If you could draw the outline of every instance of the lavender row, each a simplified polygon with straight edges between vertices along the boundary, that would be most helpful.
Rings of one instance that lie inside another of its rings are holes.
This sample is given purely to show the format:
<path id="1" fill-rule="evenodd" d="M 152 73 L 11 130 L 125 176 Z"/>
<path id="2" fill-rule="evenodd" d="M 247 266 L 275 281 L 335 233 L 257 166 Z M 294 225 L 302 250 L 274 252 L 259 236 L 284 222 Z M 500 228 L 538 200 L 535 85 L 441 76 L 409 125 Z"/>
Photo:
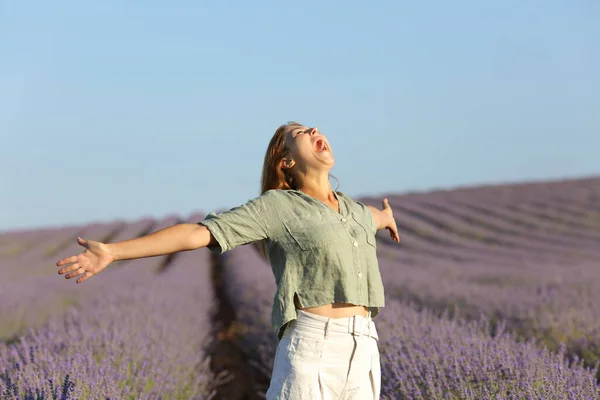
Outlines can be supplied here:
<path id="1" fill-rule="evenodd" d="M 53 387 L 63 385 L 68 376 L 74 387 L 71 398 L 99 398 L 122 399 L 132 395 L 136 398 L 205 398 L 209 393 L 208 384 L 211 378 L 203 349 L 209 334 L 210 322 L 207 317 L 211 301 L 206 262 L 187 256 L 161 276 L 129 276 L 120 270 L 119 279 L 105 280 L 105 294 L 87 300 L 85 306 L 78 309 L 70 309 L 66 316 L 49 320 L 47 325 L 20 338 L 17 343 L 0 346 L 0 370 L 7 371 L 0 384 L 0 393 L 16 393 L 20 398 L 39 392 L 51 393 Z"/>
<path id="2" fill-rule="evenodd" d="M 412 193 L 400 195 L 390 195 L 390 199 L 395 198 L 407 202 L 426 203 L 430 202 L 457 203 L 464 203 L 475 210 L 481 207 L 483 212 L 498 212 L 500 217 L 506 218 L 517 226 L 526 226 L 538 231 L 546 230 L 556 233 L 564 233 L 563 238 L 567 240 L 575 234 L 580 238 L 586 237 L 595 241 L 600 238 L 599 226 L 600 208 L 600 178 L 505 185 L 495 185 L 432 191 L 425 193 Z"/>
<path id="3" fill-rule="evenodd" d="M 577 354 L 592 364 L 600 359 L 599 345 L 600 341 L 600 307 L 596 299 L 596 292 L 600 282 L 596 262 L 580 263 L 567 268 L 560 265 L 524 263 L 518 266 L 494 267 L 478 263 L 432 260 L 417 256 L 411 258 L 382 240 L 378 249 L 380 269 L 390 295 L 403 300 L 415 302 L 436 310 L 458 309 L 468 318 L 476 318 L 482 313 L 496 320 L 506 320 L 511 330 L 526 338 L 535 337 L 556 349 L 562 343 L 566 343 L 570 353 Z"/>
<path id="4" fill-rule="evenodd" d="M 432 193 L 427 195 L 428 198 L 449 198 L 466 202 L 473 206 L 480 205 L 504 212 L 510 218 L 518 223 L 520 219 L 546 229 L 571 233 L 577 233 L 597 240 L 600 234 L 599 230 L 598 219 L 600 215 L 600 203 L 597 196 L 600 192 L 600 179 L 565 181 L 562 186 L 552 187 L 551 183 L 544 190 L 523 184 L 519 190 L 514 190 L 515 185 L 508 185 L 487 189 L 481 188 L 468 191 L 455 190 L 444 193 Z"/>
<path id="5" fill-rule="evenodd" d="M 458 238 L 465 239 L 471 245 L 478 244 L 494 250 L 501 254 L 510 249 L 533 259 L 543 256 L 558 258 L 568 257 L 567 251 L 577 250 L 584 255 L 592 258 L 597 251 L 596 245 L 600 242 L 600 235 L 594 241 L 591 237 L 586 241 L 581 238 L 575 240 L 561 232 L 543 235 L 542 240 L 536 240 L 536 231 L 531 229 L 524 232 L 520 235 L 515 235 L 514 230 L 510 232 L 504 232 L 492 224 L 486 223 L 481 219 L 471 219 L 472 212 L 461 212 L 455 207 L 451 207 L 452 199 L 443 200 L 425 200 L 417 202 L 399 202 L 398 207 L 401 211 L 400 218 L 404 217 L 404 213 L 411 213 L 427 221 L 431 221 L 431 224 Z"/>
<path id="6" fill-rule="evenodd" d="M 14 236 L 12 244 L 24 243 L 22 247 L 28 249 L 12 255 L 0 258 L 0 318 L 3 322 L 0 328 L 0 340 L 5 340 L 11 338 L 30 327 L 39 325 L 53 315 L 64 311 L 66 307 L 77 304 L 78 294 L 72 290 L 81 289 L 58 278 L 55 265 L 59 256 L 48 249 L 55 248 L 59 243 L 66 242 L 59 246 L 67 250 L 61 254 L 76 254 L 82 251 L 76 248 L 75 240 L 78 233 L 86 230 L 93 238 L 104 237 L 108 231 L 115 229 L 115 224 L 97 224 L 86 227 L 73 227 L 46 231 L 43 235 L 32 231 L 30 236 L 23 234 Z M 65 290 L 56 290 L 57 286 Z"/>
<path id="7" fill-rule="evenodd" d="M 598 254 L 598 244 L 600 244 L 600 234 L 597 239 L 587 238 L 590 240 L 577 239 L 558 231 L 552 234 L 541 234 L 530 228 L 523 233 L 505 227 L 499 228 L 497 225 L 476 217 L 475 212 L 471 210 L 466 211 L 460 210 L 459 206 L 452 207 L 453 199 L 436 200 L 426 199 L 419 201 L 408 201 L 401 198 L 393 198 L 389 201 L 395 211 L 395 215 L 401 229 L 410 224 L 404 231 L 405 236 L 415 235 L 426 240 L 432 246 L 437 248 L 442 247 L 447 253 L 452 254 L 458 249 L 466 249 L 483 261 L 513 261 L 520 259 L 543 262 L 551 261 L 570 262 L 576 257 L 580 259 L 594 259 Z M 371 199 L 370 204 L 376 203 Z"/>
<path id="8" fill-rule="evenodd" d="M 466 399 L 600 399 L 600 389 L 595 380 L 596 371 L 582 367 L 580 360 L 570 364 L 565 357 L 564 349 L 557 353 L 551 352 L 544 346 L 540 346 L 533 341 L 519 343 L 500 326 L 496 328 L 496 337 L 489 337 L 489 321 L 485 319 L 467 322 L 458 318 L 440 318 L 426 310 L 417 311 L 411 307 L 394 300 L 388 300 L 385 308 L 376 322 L 380 335 L 380 347 L 382 363 L 382 398 L 387 399 L 407 398 L 417 400 Z"/>
<path id="9" fill-rule="evenodd" d="M 587 233 L 592 236 L 597 236 L 598 231 L 596 226 L 590 223 L 586 215 L 576 215 L 571 212 L 566 212 L 565 206 L 561 207 L 552 206 L 552 203 L 543 203 L 543 207 L 540 207 L 539 200 L 530 199 L 526 201 L 518 202 L 505 202 L 506 199 L 488 198 L 485 202 L 508 209 L 517 214 L 527 215 L 531 218 L 535 218 L 549 222 L 557 227 L 562 226 L 575 230 L 580 230 Z"/>
<path id="10" fill-rule="evenodd" d="M 516 226 L 521 226 L 526 228 L 535 233 L 540 232 L 547 232 L 562 240 L 576 239 L 585 243 L 596 242 L 600 239 L 600 234 L 597 223 L 589 219 L 591 209 L 582 205 L 573 205 L 587 214 L 582 226 L 572 226 L 565 224 L 563 220 L 555 220 L 558 215 L 568 220 L 573 216 L 564 212 L 564 208 L 555 208 L 550 213 L 550 218 L 548 218 L 548 210 L 543 217 L 530 212 L 539 209 L 539 204 L 529 203 L 531 206 L 526 208 L 515 200 L 512 205 L 508 198 L 501 201 L 497 199 L 481 199 L 476 196 L 469 197 L 465 195 L 461 196 L 454 196 L 450 201 L 465 206 L 472 211 L 478 214 L 488 215 L 505 220 Z M 598 212 L 593 213 L 592 210 L 591 217 L 598 216 Z M 545 203 L 548 205 L 552 203 Z"/>
<path id="11" fill-rule="evenodd" d="M 536 235 L 556 238 L 562 241 L 554 252 L 540 249 L 540 255 L 535 257 L 522 252 L 521 242 L 530 242 L 524 229 L 512 247 L 506 246 L 505 257 L 482 256 L 482 246 L 469 246 L 455 241 L 451 245 L 430 241 L 428 245 L 402 233 L 403 213 L 398 213 L 396 217 L 400 222 L 400 231 L 403 243 L 399 246 L 389 240 L 385 231 L 378 234 L 380 264 L 385 281 L 390 283 L 388 291 L 391 295 L 439 310 L 460 308 L 468 318 L 477 318 L 482 312 L 494 319 L 507 321 L 509 328 L 525 338 L 535 337 L 555 349 L 565 342 L 569 353 L 583 357 L 592 366 L 600 357 L 600 305 L 595 299 L 595 292 L 600 285 L 600 273 L 598 261 L 600 254 L 600 240 L 595 242 L 588 233 L 586 245 L 568 247 L 568 241 L 560 237 L 558 225 L 553 226 L 554 230 L 547 230 L 549 224 L 545 221 L 529 226 L 530 238 Z M 518 225 L 518 214 L 512 214 L 511 219 L 501 222 L 501 216 L 511 215 L 508 207 L 501 212 L 503 205 L 518 204 L 521 209 L 524 201 L 553 195 L 542 191 L 543 186 L 536 189 L 534 196 L 522 188 L 517 191 L 489 189 L 489 195 L 484 197 L 485 189 L 452 191 L 391 198 L 390 202 L 400 202 L 425 214 L 427 218 L 457 230 L 456 235 L 464 234 L 461 230 L 474 229 L 464 221 L 480 221 L 485 214 L 482 210 L 491 210 L 483 230 L 491 222 L 505 229 Z M 587 192 L 588 197 L 595 192 L 600 198 L 600 185 L 592 185 Z M 488 235 L 499 238 L 508 236 L 489 229 Z M 376 206 L 380 199 L 366 198 L 365 202 Z M 432 229 L 435 238 L 441 238 L 440 232 Z M 445 235 L 450 236 L 454 231 L 448 230 Z M 459 216 L 463 217 L 461 223 L 456 223 Z M 450 215 L 456 220 L 449 223 Z M 568 220 L 572 216 L 566 215 L 563 219 Z M 530 217 L 536 222 L 540 217 Z M 575 228 L 569 227 L 571 235 Z"/>
<path id="12" fill-rule="evenodd" d="M 60 315 L 67 307 L 76 305 L 95 288 L 94 284 L 81 286 L 58 278 L 55 263 L 59 258 L 80 253 L 84 249 L 76 243 L 76 237 L 81 234 L 84 238 L 103 241 L 120 241 L 140 236 L 144 233 L 161 229 L 179 221 L 177 217 L 168 217 L 161 220 L 142 219 L 125 225 L 121 222 L 47 230 L 43 235 L 37 237 L 41 244 L 33 245 L 30 251 L 25 251 L 11 257 L 7 256 L 0 258 L 0 318 L 3 322 L 0 328 L 0 341 L 9 339 L 30 327 L 38 326 L 52 316 Z M 162 257 L 136 261 L 139 267 L 158 268 L 168 257 Z M 120 261 L 109 267 L 111 271 L 127 264 L 127 261 Z M 19 241 L 27 241 L 25 234 L 15 236 Z M 59 253 L 47 250 L 61 248 Z M 201 216 L 197 214 L 190 217 L 195 220 Z M 31 232 L 32 236 L 36 237 L 35 232 Z"/>
<path id="13" fill-rule="evenodd" d="M 596 248 L 600 237 L 595 236 L 573 230 L 567 232 L 563 229 L 552 229 L 546 226 L 540 226 L 530 221 L 526 221 L 521 217 L 512 215 L 509 211 L 504 210 L 500 207 L 494 207 L 487 203 L 471 201 L 467 199 L 447 199 L 445 200 L 425 200 L 421 201 L 422 206 L 445 212 L 471 224 L 485 226 L 492 233 L 498 233 L 505 237 L 512 237 L 531 245 L 546 244 L 552 244 L 556 249 L 577 250 L 592 250 Z"/>
<path id="14" fill-rule="evenodd" d="M 212 379 L 205 350 L 210 336 L 211 323 L 209 313 L 214 304 L 210 274 L 208 250 L 178 253 L 170 264 L 158 274 L 157 269 L 165 262 L 160 257 L 131 261 L 124 267 L 112 266 L 79 286 L 70 281 L 64 282 L 79 289 L 77 295 L 80 305 L 76 308 L 69 308 L 66 315 L 52 317 L 45 325 L 0 346 L 0 398 L 24 398 L 44 393 L 49 398 L 52 392 L 60 397 L 63 390 L 70 394 L 64 398 L 116 399 L 127 398 L 209 398 L 211 394 L 210 384 Z M 54 270 L 53 277 L 58 280 Z"/>
<path id="15" fill-rule="evenodd" d="M 527 263 L 547 263 L 567 265 L 571 265 L 575 262 L 596 260 L 600 252 L 600 239 L 595 245 L 590 241 L 584 248 L 575 246 L 559 246 L 549 241 L 545 247 L 540 247 L 530 238 L 536 233 L 530 229 L 528 237 L 524 232 L 521 236 L 514 235 L 514 231 L 502 233 L 498 229 L 487 231 L 465 223 L 457 224 L 446 223 L 444 229 L 440 229 L 436 224 L 444 223 L 440 219 L 446 218 L 443 213 L 426 210 L 417 215 L 425 214 L 425 221 L 404 212 L 407 207 L 415 208 L 416 204 L 403 202 L 401 206 L 393 198 L 390 202 L 399 209 L 395 213 L 398 226 L 402 236 L 402 242 L 400 247 L 404 256 L 413 258 L 417 256 L 441 261 L 452 260 L 459 262 L 476 262 L 495 267 L 502 267 L 508 265 L 523 265 Z M 378 206 L 380 203 L 379 199 L 363 199 L 367 204 Z M 432 202 L 428 200 L 426 204 L 423 200 L 426 205 Z"/>
<path id="16" fill-rule="evenodd" d="M 277 345 L 277 338 L 271 327 L 271 312 L 276 286 L 271 267 L 261 256 L 254 245 L 244 245 L 226 253 L 222 256 L 223 264 L 223 277 L 227 298 L 235 310 L 236 320 L 233 334 L 240 346 L 245 352 L 251 365 L 264 376 L 270 376 L 273 366 L 275 350 Z M 259 390 L 266 390 L 266 388 L 259 388 Z"/>

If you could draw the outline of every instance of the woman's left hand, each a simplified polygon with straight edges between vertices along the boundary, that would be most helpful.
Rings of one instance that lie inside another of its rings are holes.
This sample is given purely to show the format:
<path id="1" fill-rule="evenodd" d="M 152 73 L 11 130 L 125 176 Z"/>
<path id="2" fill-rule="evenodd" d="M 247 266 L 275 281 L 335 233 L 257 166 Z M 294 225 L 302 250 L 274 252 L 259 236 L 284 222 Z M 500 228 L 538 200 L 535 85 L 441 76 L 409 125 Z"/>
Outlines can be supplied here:
<path id="1" fill-rule="evenodd" d="M 393 213 L 386 197 L 383 201 L 383 207 L 382 212 L 385 222 L 385 227 L 390 233 L 390 237 L 399 244 L 400 240 L 397 227 Z"/>

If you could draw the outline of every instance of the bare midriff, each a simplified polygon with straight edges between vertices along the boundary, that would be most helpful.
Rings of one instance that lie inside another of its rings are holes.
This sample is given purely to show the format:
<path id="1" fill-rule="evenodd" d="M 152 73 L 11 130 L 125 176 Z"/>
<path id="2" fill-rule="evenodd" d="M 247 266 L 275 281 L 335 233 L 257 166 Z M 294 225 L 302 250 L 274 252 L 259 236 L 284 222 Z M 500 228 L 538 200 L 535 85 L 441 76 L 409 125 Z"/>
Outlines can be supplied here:
<path id="1" fill-rule="evenodd" d="M 295 308 L 318 315 L 331 318 L 344 318 L 356 315 L 367 316 L 368 314 L 368 308 L 365 306 L 361 306 L 348 303 L 334 303 L 316 307 L 311 307 L 305 308 L 301 307 L 300 303 L 297 297 L 295 297 Z"/>

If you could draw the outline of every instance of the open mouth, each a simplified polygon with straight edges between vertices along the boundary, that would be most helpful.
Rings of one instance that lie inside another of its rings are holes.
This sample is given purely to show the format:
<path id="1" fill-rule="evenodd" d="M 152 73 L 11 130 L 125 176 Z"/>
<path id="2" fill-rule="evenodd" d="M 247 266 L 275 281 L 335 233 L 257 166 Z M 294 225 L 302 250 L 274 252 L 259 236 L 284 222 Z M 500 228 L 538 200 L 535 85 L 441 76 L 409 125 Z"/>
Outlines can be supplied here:
<path id="1" fill-rule="evenodd" d="M 314 144 L 314 148 L 316 152 L 322 152 L 326 150 L 328 150 L 328 146 L 326 142 L 321 138 L 319 138 L 315 140 Z"/>

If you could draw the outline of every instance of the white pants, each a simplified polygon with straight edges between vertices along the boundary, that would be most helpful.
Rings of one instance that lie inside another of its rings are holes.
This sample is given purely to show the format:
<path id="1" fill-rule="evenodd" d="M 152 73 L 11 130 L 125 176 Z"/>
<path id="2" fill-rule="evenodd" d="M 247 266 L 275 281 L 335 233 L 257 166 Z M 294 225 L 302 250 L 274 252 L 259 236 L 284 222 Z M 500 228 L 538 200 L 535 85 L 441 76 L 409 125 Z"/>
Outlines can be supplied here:
<path id="1" fill-rule="evenodd" d="M 298 318 L 290 323 L 277 347 L 270 385 L 266 395 L 266 400 L 331 400 L 335 399 L 378 400 L 380 395 L 381 374 L 377 332 L 370 316 L 364 317 L 360 316 L 333 319 L 298 310 Z"/>

